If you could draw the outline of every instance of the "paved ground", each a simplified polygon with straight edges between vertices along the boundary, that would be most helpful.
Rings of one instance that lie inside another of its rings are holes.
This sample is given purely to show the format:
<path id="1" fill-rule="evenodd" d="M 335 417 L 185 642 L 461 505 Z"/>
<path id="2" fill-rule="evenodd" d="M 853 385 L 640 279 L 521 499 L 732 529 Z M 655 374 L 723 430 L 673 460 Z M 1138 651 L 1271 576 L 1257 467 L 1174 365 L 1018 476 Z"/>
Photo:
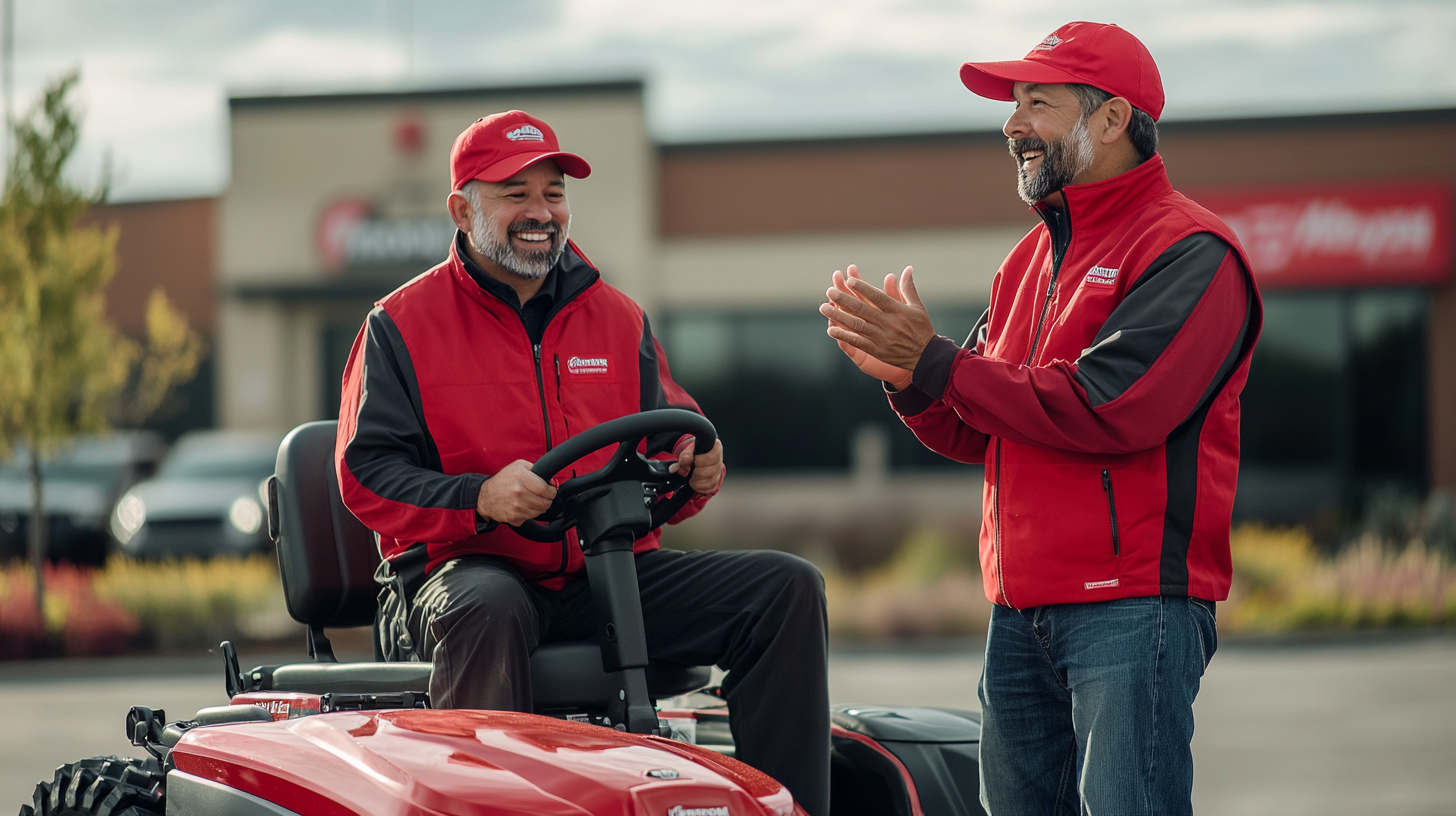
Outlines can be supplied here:
<path id="1" fill-rule="evenodd" d="M 1226 643 L 1215 660 L 1198 703 L 1196 807 L 1199 813 L 1223 816 L 1451 816 L 1456 807 L 1456 637 L 1423 637 L 1383 640 L 1276 644 Z M 26 801 L 35 782 L 62 761 L 92 754 L 130 752 L 121 721 L 130 704 L 146 704 L 178 714 L 223 702 L 220 669 L 213 660 L 124 660 L 39 664 L 0 664 L 0 704 L 7 738 L 0 742 L 0 815 Z M 831 659 L 831 696 L 835 702 L 867 702 L 976 707 L 974 688 L 981 661 L 976 643 L 930 650 L 840 650 Z"/>

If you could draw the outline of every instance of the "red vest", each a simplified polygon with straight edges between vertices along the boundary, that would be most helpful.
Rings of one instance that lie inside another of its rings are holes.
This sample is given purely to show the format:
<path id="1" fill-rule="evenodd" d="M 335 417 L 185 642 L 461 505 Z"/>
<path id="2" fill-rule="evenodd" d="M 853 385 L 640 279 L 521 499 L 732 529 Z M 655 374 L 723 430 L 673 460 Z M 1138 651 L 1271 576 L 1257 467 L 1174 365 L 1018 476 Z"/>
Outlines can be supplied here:
<path id="1" fill-rule="evenodd" d="M 997 400 L 997 384 L 1035 390 L 1038 376 L 1060 385 L 1149 265 L 1177 241 L 1200 232 L 1216 234 L 1236 250 L 1248 288 L 1248 329 L 1234 365 L 1220 383 L 1194 382 L 1154 367 L 1162 393 L 1190 391 L 1199 410 L 1158 445 L 1119 451 L 1115 443 L 1078 452 L 1075 440 L 1049 438 L 1045 446 L 991 435 L 984 439 L 985 478 L 981 554 L 986 593 L 993 601 L 1019 608 L 1165 594 L 1221 600 L 1227 597 L 1231 574 L 1229 534 L 1239 454 L 1239 400 L 1261 319 L 1257 292 L 1235 235 L 1220 219 L 1172 189 L 1157 156 L 1131 171 L 1102 182 L 1068 187 L 1064 192 L 1072 233 L 1053 288 L 1053 242 L 1046 225 L 1036 227 L 1011 251 L 995 278 L 984 343 L 978 352 L 959 351 L 951 382 L 966 402 Z M 1137 419 L 1104 417 L 1086 404 L 1074 404 L 1066 415 L 1086 416 L 1090 429 L 1103 420 L 1136 428 Z M 1088 398 L 1077 389 L 1045 387 L 1065 404 Z M 1229 318 L 1237 330 L 1245 311 Z M 906 420 L 925 439 L 915 416 Z M 1216 350 L 1220 360 L 1231 353 L 1228 347 Z"/>
<path id="2" fill-rule="evenodd" d="M 519 315 L 512 307 L 483 291 L 452 252 L 450 260 L 414 279 L 378 303 L 398 327 L 417 381 L 425 426 L 438 451 L 441 471 L 446 474 L 493 474 L 517 459 L 536 461 L 552 446 L 594 425 L 642 410 L 643 393 L 638 359 L 645 328 L 642 309 L 623 293 L 598 279 L 559 309 L 546 325 L 539 348 L 534 348 Z M 417 541 L 427 542 L 431 566 L 463 554 L 490 554 L 503 557 L 532 579 L 556 588 L 585 564 L 573 529 L 564 544 L 530 542 L 504 524 L 479 534 L 474 508 L 424 509 L 386 500 L 366 489 L 349 473 L 340 455 L 339 479 L 345 503 L 371 530 L 392 532 L 380 538 L 381 555 L 390 559 Z M 345 376 L 339 426 L 340 451 L 351 437 L 362 391 L 360 335 Z M 558 474 L 555 484 L 605 465 L 613 448 L 594 453 Z M 637 552 L 658 548 L 656 530 L 636 543 Z M 692 402 L 668 380 L 662 363 L 663 385 L 674 389 L 675 402 Z"/>

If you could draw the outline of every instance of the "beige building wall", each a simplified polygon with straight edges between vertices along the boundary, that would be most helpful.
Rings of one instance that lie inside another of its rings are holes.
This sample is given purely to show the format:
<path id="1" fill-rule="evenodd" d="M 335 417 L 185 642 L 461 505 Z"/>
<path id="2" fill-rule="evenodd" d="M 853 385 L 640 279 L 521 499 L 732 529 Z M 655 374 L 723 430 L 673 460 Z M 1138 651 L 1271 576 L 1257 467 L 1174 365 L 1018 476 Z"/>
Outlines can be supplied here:
<path id="1" fill-rule="evenodd" d="M 662 249 L 662 291 L 658 303 L 670 309 L 715 308 L 770 308 L 801 307 L 811 311 L 823 302 L 832 272 L 854 262 L 862 275 L 878 283 L 886 273 L 898 273 L 907 265 L 914 266 L 917 289 L 930 307 L 984 304 L 989 298 L 992 280 L 1003 258 L 1027 230 L 1019 226 L 1001 227 L 913 230 L 893 230 L 723 237 L 678 237 L 664 241 Z"/>
<path id="2" fill-rule="evenodd" d="M 352 279 L 349 273 L 330 273 L 316 246 L 318 217 L 330 203 L 346 198 L 368 200 L 384 215 L 404 217 L 444 216 L 449 188 L 449 151 L 455 137 L 476 118 L 502 110 L 523 109 L 551 123 L 564 149 L 582 155 L 594 168 L 589 179 L 568 179 L 573 238 L 610 281 L 652 308 L 656 291 L 656 151 L 647 132 L 639 82 L 530 89 L 234 99 L 231 108 L 232 179 L 218 206 L 218 282 L 221 295 L 218 342 L 220 424 L 224 426 L 283 428 L 320 417 L 324 377 L 320 333 L 324 314 L 336 315 L 346 302 L 362 323 L 371 301 L 429 266 L 425 262 L 386 281 Z M 417 151 L 402 150 L 396 146 L 396 128 L 405 119 L 418 123 L 423 140 Z"/>

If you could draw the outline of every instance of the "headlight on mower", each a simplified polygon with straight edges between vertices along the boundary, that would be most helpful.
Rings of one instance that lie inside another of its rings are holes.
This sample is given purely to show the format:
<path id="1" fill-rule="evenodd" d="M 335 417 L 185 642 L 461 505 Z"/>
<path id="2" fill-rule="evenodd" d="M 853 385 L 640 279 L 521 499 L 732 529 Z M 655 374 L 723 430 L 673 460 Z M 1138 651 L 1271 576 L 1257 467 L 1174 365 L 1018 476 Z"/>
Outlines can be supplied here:
<path id="1" fill-rule="evenodd" d="M 261 527 L 263 519 L 263 511 L 257 500 L 248 496 L 241 496 L 234 501 L 229 510 L 228 517 L 229 521 L 235 529 L 244 534 L 251 535 L 257 532 Z"/>
<path id="2" fill-rule="evenodd" d="M 118 502 L 111 524 L 113 534 L 120 543 L 124 545 L 130 541 L 146 522 L 146 506 L 142 499 L 132 494 L 127 494 Z"/>

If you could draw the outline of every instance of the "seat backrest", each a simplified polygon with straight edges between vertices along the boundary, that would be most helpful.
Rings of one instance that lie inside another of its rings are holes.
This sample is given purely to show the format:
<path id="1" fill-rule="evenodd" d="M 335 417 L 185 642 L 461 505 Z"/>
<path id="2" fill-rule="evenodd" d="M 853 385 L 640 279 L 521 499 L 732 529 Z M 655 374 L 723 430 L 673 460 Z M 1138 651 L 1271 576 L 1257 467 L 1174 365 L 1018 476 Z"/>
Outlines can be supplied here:
<path id="1" fill-rule="evenodd" d="M 342 501 L 334 464 L 336 421 L 318 421 L 300 425 L 285 437 L 279 447 L 274 478 L 270 482 L 269 506 L 277 521 L 270 519 L 270 530 L 276 531 L 280 571 L 288 609 L 292 617 L 303 624 L 331 627 L 367 626 L 374 622 L 379 588 L 373 577 L 381 557 L 373 534 L 347 510 Z"/>

